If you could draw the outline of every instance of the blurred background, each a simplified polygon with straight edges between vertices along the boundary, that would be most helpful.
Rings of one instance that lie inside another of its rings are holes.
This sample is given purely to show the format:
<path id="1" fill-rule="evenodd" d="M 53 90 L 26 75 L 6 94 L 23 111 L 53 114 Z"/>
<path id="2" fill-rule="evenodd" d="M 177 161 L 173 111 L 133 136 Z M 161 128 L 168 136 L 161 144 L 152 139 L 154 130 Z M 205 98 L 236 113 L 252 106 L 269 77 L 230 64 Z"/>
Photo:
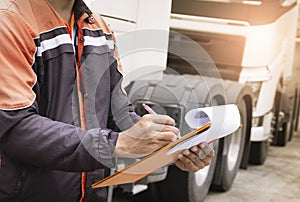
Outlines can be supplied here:
<path id="1" fill-rule="evenodd" d="M 294 0 L 135 0 L 85 0 L 95 12 L 100 14 L 110 25 L 116 34 L 124 78 L 123 85 L 138 114 L 146 114 L 141 103 L 146 103 L 159 113 L 173 117 L 182 135 L 193 130 L 185 119 L 186 113 L 195 108 L 228 104 L 236 104 L 240 112 L 242 128 L 229 136 L 221 139 L 213 146 L 217 154 L 209 166 L 195 173 L 182 172 L 172 165 L 161 169 L 135 183 L 109 187 L 108 201 L 155 201 L 160 202 L 177 201 L 182 202 L 221 201 L 300 201 L 299 167 L 300 163 L 300 142 L 299 123 L 300 93 L 300 31 L 299 2 Z M 111 173 L 126 167 L 138 159 L 118 159 L 118 166 Z"/>

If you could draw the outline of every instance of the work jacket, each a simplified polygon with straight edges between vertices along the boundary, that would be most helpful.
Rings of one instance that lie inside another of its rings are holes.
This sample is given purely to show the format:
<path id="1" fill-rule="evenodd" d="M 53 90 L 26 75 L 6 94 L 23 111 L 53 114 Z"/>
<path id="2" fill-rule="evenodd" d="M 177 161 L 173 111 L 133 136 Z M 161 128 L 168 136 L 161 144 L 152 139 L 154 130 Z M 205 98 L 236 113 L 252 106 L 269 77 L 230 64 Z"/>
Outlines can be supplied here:
<path id="1" fill-rule="evenodd" d="M 92 13 L 82 0 L 76 0 L 73 9 L 73 21 L 69 26 L 57 13 L 46 0 L 1 0 L 0 7 L 0 37 L 1 41 L 0 52 L 0 140 L 0 202 L 16 201 L 29 202 L 51 202 L 102 201 L 106 193 L 106 189 L 92 189 L 91 185 L 104 177 L 106 169 L 115 166 L 112 156 L 119 131 L 131 127 L 139 118 L 133 111 L 132 107 L 121 87 L 122 75 L 113 35 L 110 29 L 101 17 Z"/>

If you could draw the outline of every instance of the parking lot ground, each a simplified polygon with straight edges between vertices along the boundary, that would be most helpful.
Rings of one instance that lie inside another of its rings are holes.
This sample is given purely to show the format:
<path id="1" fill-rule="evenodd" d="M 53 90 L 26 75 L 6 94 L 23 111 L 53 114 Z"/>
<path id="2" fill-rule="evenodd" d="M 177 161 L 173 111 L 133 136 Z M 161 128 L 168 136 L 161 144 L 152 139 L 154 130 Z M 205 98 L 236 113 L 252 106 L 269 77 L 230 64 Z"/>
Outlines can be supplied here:
<path id="1" fill-rule="evenodd" d="M 249 201 L 270 202 L 296 202 L 300 202 L 300 133 L 299 133 L 293 137 L 292 141 L 288 143 L 286 147 L 270 147 L 268 157 L 264 165 L 258 166 L 250 165 L 247 170 L 241 170 L 239 171 L 232 187 L 227 193 L 218 193 L 210 192 L 205 201 L 206 202 L 215 202 L 219 201 L 226 202 L 232 202 L 241 201 L 245 202 Z"/>

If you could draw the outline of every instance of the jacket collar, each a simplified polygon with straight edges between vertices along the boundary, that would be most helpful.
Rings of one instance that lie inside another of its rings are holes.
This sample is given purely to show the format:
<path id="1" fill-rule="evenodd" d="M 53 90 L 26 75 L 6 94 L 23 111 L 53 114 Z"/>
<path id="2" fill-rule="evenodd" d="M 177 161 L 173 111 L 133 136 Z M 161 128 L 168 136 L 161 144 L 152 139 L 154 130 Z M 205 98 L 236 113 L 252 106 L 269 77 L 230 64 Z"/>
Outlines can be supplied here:
<path id="1" fill-rule="evenodd" d="M 85 21 L 89 23 L 93 23 L 94 19 L 93 19 L 91 10 L 90 10 L 84 2 L 83 0 L 75 0 L 75 2 L 73 8 L 74 13 L 75 17 L 75 21 L 76 23 L 79 19 L 84 18 Z"/>

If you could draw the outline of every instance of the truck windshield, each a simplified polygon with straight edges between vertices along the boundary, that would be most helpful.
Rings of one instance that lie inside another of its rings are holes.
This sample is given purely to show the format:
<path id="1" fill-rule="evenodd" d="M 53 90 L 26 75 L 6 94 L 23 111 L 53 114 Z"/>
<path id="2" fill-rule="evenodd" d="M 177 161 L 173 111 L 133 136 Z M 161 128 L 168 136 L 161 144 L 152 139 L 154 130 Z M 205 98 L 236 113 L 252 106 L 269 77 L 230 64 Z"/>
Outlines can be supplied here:
<path id="1" fill-rule="evenodd" d="M 297 0 L 183 0 L 172 0 L 172 13 L 185 15 L 207 17 L 224 19 L 244 21 L 252 25 L 268 24 L 273 22 L 277 19 L 282 15 L 291 9 L 297 4 Z"/>
<path id="2" fill-rule="evenodd" d="M 195 0 L 198 1 L 202 1 L 213 2 L 228 3 L 239 3 L 246 4 L 261 5 L 262 3 L 262 1 L 256 0 Z"/>
<path id="3" fill-rule="evenodd" d="M 271 0 L 265 1 L 267 0 L 194 0 L 197 1 L 204 1 L 211 2 L 228 3 L 238 3 L 248 5 L 255 5 L 259 6 L 263 4 L 265 2 L 272 2 L 272 1 Z M 275 0 L 277 1 L 273 1 L 274 2 L 278 1 L 278 4 L 284 7 L 288 7 L 298 1 L 296 0 Z"/>

